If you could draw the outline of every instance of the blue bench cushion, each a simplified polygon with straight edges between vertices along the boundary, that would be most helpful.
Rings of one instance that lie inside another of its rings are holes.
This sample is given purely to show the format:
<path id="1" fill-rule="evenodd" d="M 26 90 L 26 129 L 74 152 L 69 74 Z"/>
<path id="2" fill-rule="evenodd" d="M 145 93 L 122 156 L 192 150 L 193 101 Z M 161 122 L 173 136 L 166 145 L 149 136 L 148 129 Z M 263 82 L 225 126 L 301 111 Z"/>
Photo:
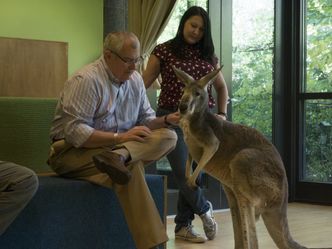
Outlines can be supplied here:
<path id="1" fill-rule="evenodd" d="M 4 234 L 0 238 L 0 248 L 9 249 L 122 249 L 128 249 L 135 248 L 134 243 L 127 227 L 121 207 L 113 190 L 94 185 L 88 182 L 49 176 L 39 177 L 40 183 L 39 189 L 31 201 Z M 166 216 L 165 207 L 166 199 L 165 176 L 155 175 L 146 175 L 146 180 L 161 216 L 164 221 Z"/>

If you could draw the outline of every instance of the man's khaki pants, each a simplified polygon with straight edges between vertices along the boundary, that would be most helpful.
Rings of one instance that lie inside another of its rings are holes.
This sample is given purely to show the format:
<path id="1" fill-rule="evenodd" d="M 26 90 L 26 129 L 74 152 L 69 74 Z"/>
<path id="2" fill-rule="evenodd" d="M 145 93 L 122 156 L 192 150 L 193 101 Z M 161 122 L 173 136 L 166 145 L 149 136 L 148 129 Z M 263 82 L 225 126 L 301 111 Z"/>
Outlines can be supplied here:
<path id="1" fill-rule="evenodd" d="M 76 148 L 67 143 L 63 140 L 56 141 L 51 147 L 50 152 L 49 163 L 55 172 L 62 176 L 78 179 L 83 179 L 108 188 L 113 188 L 118 198 L 122 208 L 130 231 L 138 249 L 146 249 L 154 247 L 167 241 L 168 239 L 165 228 L 149 190 L 145 181 L 144 170 L 144 164 L 158 160 L 174 149 L 177 139 L 176 133 L 172 130 L 165 128 L 161 128 L 153 131 L 145 143 L 133 142 L 127 142 L 116 146 L 116 148 L 125 147 L 129 151 L 131 158 L 128 168 L 130 169 L 132 175 L 131 179 L 127 185 L 119 185 L 112 182 L 108 175 L 99 171 L 95 166 L 92 160 L 92 156 L 103 151 L 109 151 L 115 148 L 105 147 L 92 149 L 88 148 Z"/>

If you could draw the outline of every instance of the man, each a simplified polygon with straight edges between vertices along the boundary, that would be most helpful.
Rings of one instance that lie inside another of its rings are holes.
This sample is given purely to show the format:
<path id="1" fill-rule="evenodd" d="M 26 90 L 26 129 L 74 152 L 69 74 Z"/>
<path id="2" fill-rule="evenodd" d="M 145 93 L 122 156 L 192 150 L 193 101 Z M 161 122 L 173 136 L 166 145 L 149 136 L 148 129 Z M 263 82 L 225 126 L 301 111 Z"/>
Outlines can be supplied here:
<path id="1" fill-rule="evenodd" d="M 159 159 L 171 151 L 175 146 L 177 139 L 176 133 L 166 127 L 170 124 L 177 124 L 179 119 L 179 113 L 173 113 L 163 117 L 156 118 L 155 113 L 151 107 L 146 95 L 144 83 L 139 73 L 135 71 L 136 67 L 141 61 L 139 41 L 133 33 L 125 32 L 117 32 L 108 34 L 105 40 L 103 55 L 97 60 L 74 74 L 66 83 L 57 106 L 50 134 L 53 143 L 50 151 L 49 164 L 55 171 L 62 176 L 86 180 L 107 187 L 112 187 L 116 193 L 118 197 L 137 248 L 142 249 L 154 248 L 168 239 L 163 225 L 144 178 L 144 165 L 148 163 Z"/>
<path id="2" fill-rule="evenodd" d="M 36 175 L 33 171 L 29 169 L 11 162 L 0 161 L 0 235 L 4 233 L 9 226 L 28 203 L 34 195 L 38 187 L 38 179 Z"/>

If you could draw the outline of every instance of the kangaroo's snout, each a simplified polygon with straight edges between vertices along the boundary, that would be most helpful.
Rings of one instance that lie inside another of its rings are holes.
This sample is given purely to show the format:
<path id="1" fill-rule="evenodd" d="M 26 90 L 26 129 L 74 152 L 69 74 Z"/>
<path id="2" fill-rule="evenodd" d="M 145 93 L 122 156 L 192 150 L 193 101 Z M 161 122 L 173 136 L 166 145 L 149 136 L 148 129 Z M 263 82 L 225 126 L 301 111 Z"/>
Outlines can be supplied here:
<path id="1" fill-rule="evenodd" d="M 190 100 L 190 96 L 187 95 L 189 94 L 184 93 L 181 99 L 180 100 L 179 106 L 179 110 L 181 114 L 186 114 L 188 111 Z"/>
<path id="2" fill-rule="evenodd" d="M 179 108 L 179 110 L 181 114 L 185 114 L 188 108 L 188 105 L 184 103 L 180 103 Z"/>

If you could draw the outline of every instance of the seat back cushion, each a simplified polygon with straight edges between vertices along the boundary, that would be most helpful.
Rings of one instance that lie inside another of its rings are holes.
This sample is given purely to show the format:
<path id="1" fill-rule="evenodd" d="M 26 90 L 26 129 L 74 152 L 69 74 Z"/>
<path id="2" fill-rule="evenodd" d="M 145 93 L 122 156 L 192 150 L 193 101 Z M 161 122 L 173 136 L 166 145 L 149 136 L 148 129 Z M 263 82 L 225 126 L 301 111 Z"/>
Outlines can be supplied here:
<path id="1" fill-rule="evenodd" d="M 11 161 L 25 166 L 32 169 L 38 173 L 51 171 L 46 162 L 47 160 L 50 143 L 49 134 L 50 127 L 54 114 L 55 108 L 57 101 L 55 98 L 35 98 L 13 97 L 0 97 L 0 115 L 1 119 L 0 126 L 0 160 L 5 161 Z"/>

